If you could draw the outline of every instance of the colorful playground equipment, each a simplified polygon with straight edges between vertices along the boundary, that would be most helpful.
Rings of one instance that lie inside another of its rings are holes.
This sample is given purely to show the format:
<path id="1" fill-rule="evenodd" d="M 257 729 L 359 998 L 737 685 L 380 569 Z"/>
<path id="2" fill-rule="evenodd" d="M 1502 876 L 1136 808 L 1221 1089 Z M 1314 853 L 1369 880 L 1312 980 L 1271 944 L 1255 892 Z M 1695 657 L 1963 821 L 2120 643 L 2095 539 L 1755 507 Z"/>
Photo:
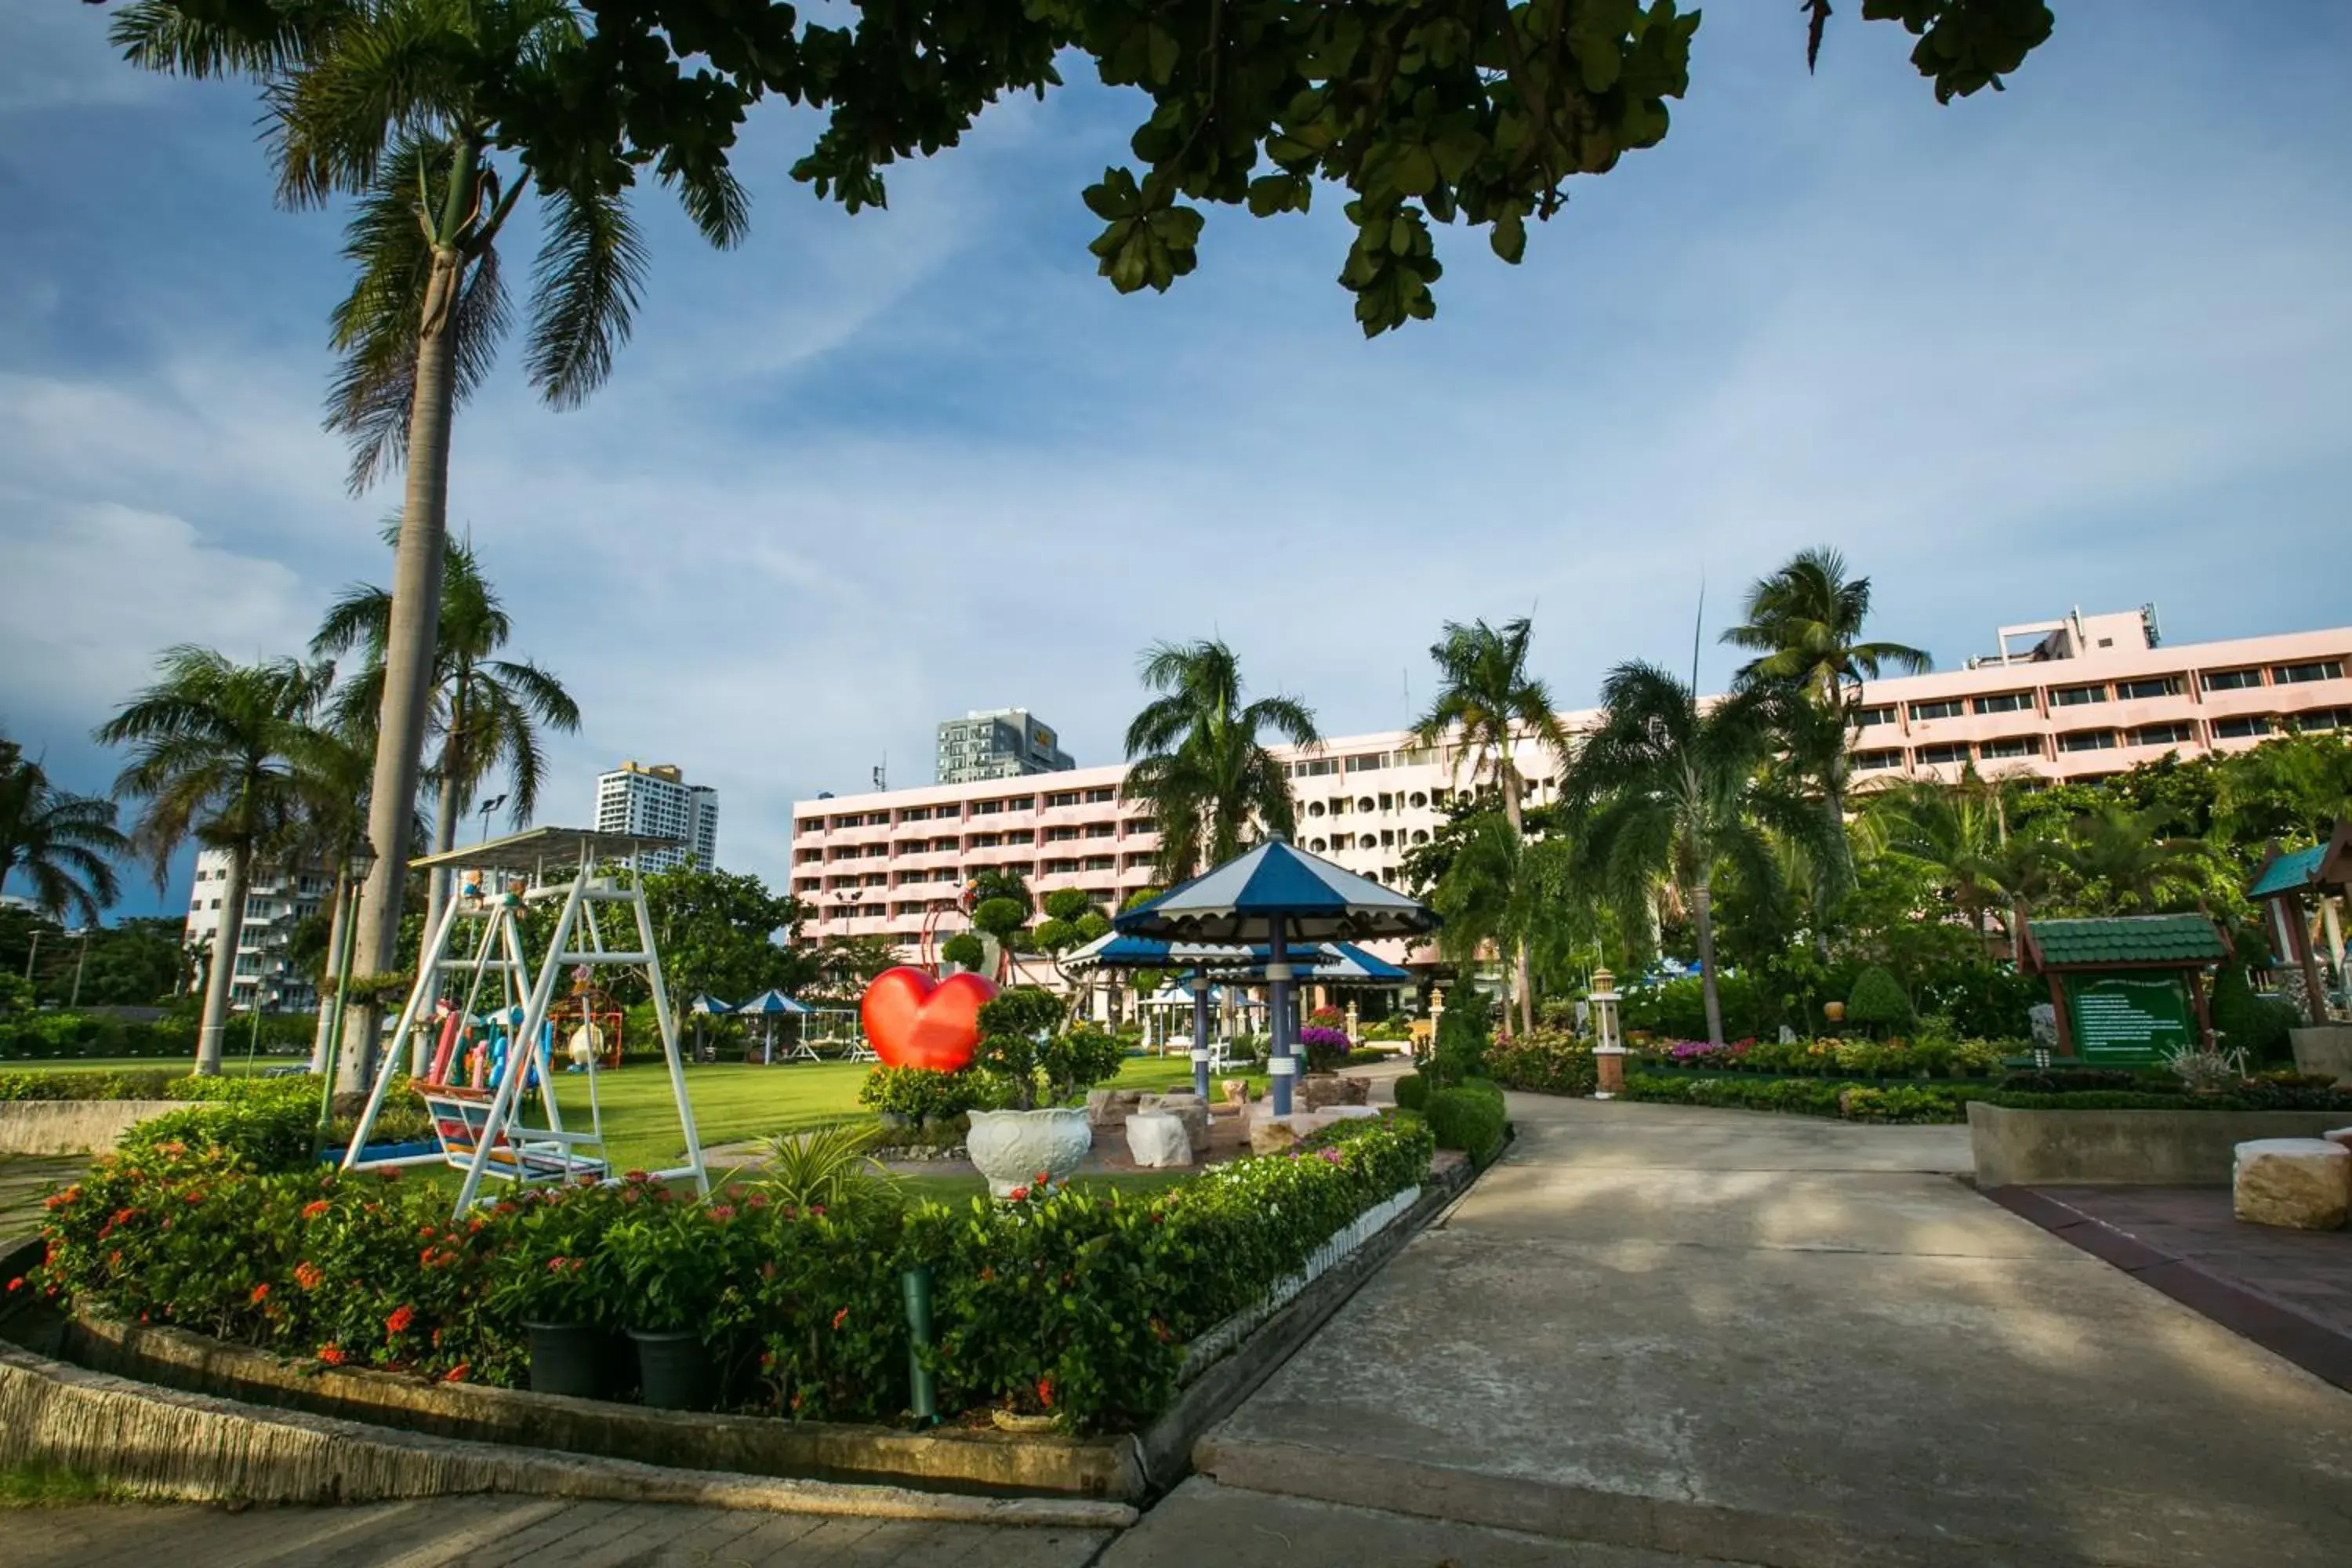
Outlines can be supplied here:
<path id="1" fill-rule="evenodd" d="M 619 1011 L 593 977 L 602 968 L 641 968 L 648 982 L 688 1163 L 656 1177 L 691 1177 L 705 1194 L 709 1188 L 653 928 L 636 872 L 638 854 L 669 840 L 563 828 L 540 828 L 411 862 L 417 868 L 448 867 L 459 871 L 455 893 L 428 937 L 415 982 L 385 1048 L 342 1169 L 441 1162 L 467 1172 L 455 1206 L 459 1214 L 478 1199 L 485 1178 L 524 1184 L 608 1179 L 595 1076 L 619 1060 Z M 367 1141 L 404 1058 L 433 1121 L 437 1152 L 390 1157 L 369 1157 Z M 557 1049 L 586 1078 L 592 1123 L 586 1131 L 565 1129 L 557 1094 Z M 562 900 L 562 908 L 543 958 L 534 971 L 526 953 L 520 916 L 528 906 Z M 599 905 L 626 904 L 635 919 L 634 946 L 608 947 L 595 910 Z M 523 1108 L 535 1092 L 545 1125 L 527 1125 Z M 572 976 L 567 994 L 556 997 L 557 978 L 568 969 Z M 477 1011 L 492 987 L 492 1007 Z M 478 926 L 461 945 L 458 931 Z"/>

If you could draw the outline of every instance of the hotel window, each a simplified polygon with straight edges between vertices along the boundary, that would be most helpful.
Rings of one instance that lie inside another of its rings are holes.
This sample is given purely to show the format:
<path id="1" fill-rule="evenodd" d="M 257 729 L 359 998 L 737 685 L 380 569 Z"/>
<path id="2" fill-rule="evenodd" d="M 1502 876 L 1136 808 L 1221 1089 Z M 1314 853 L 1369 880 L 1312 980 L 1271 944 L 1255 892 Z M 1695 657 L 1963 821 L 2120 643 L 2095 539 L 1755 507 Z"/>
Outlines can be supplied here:
<path id="1" fill-rule="evenodd" d="M 1007 803 L 1003 800 L 990 800 L 974 803 L 971 809 L 974 815 L 986 815 L 1001 813 L 1005 809 Z"/>
<path id="2" fill-rule="evenodd" d="M 1379 752 L 1351 757 L 1346 760 L 1346 771 L 1350 773 L 1379 770 L 1386 765 L 1386 757 Z"/>
<path id="3" fill-rule="evenodd" d="M 2285 685 L 2343 679 L 2343 665 L 2341 660 L 2329 659 L 2274 667 L 2272 673 L 2273 684 Z"/>
<path id="4" fill-rule="evenodd" d="M 932 841 L 930 847 L 934 853 L 954 853 L 959 847 L 959 842 L 955 838 L 942 837 Z"/>
<path id="5" fill-rule="evenodd" d="M 1045 837 L 1048 842 L 1060 842 L 1076 840 L 1079 836 L 1079 830 L 1074 826 L 1056 826 L 1046 830 Z"/>
<path id="6" fill-rule="evenodd" d="M 1085 793 L 1085 801 L 1088 804 L 1106 804 L 1115 799 L 1116 790 L 1111 786 L 1098 786 L 1087 789 Z"/>
<path id="7" fill-rule="evenodd" d="M 1910 704 L 1910 718 L 1915 721 L 1937 720 L 1961 716 L 1963 710 L 1962 700 L 1955 698 Z"/>
<path id="8" fill-rule="evenodd" d="M 2300 732 L 2321 732 L 2352 729 L 2352 709 L 2340 707 L 2300 713 L 2294 716 L 2294 728 Z"/>
<path id="9" fill-rule="evenodd" d="M 1114 858 L 1106 856 L 1100 857 L 1088 857 L 1084 863 L 1084 869 L 1090 872 L 1097 871 L 1107 871 L 1114 868 Z"/>
<path id="10" fill-rule="evenodd" d="M 2108 699 L 2105 686 L 2093 686 L 2053 689 L 2050 695 L 2053 707 L 2062 707 L 2082 705 L 2103 702 Z"/>
<path id="11" fill-rule="evenodd" d="M 1311 840 L 1308 846 L 1311 852 L 1321 853 L 1328 849 L 1327 840 L 1318 837 Z"/>
<path id="12" fill-rule="evenodd" d="M 1987 761 L 2042 756 L 2044 752 L 2039 737 L 2008 737 L 1983 742 L 1979 748 L 1979 756 Z"/>
<path id="13" fill-rule="evenodd" d="M 2180 677 L 2158 677 L 2117 682 L 2116 689 L 2117 699 L 2126 700 L 2159 698 L 2179 695 L 2182 689 Z"/>
<path id="14" fill-rule="evenodd" d="M 991 848 L 1000 847 L 1004 841 L 1002 834 L 989 833 L 972 835 L 968 847 L 976 848 Z"/>
<path id="15" fill-rule="evenodd" d="M 1081 803 L 1081 797 L 1078 792 L 1072 791 L 1050 794 L 1045 797 L 1045 805 L 1050 809 L 1076 805 Z"/>
<path id="16" fill-rule="evenodd" d="M 2255 689 L 2263 685 L 2261 669 L 2257 668 L 2207 671 L 2201 677 L 2201 687 L 2207 692 Z"/>
<path id="17" fill-rule="evenodd" d="M 866 858 L 878 858 L 886 856 L 889 851 L 890 847 L 887 844 L 877 843 L 865 847 L 863 853 Z"/>
<path id="18" fill-rule="evenodd" d="M 1115 836 L 1116 830 L 1115 825 L 1107 823 L 1089 824 L 1085 830 L 1085 836 L 1089 838 L 1108 838 Z"/>
<path id="19" fill-rule="evenodd" d="M 2016 691 L 1979 697 L 1973 700 L 1974 712 L 1982 715 L 2034 710 L 2033 694 L 2029 691 Z"/>
<path id="20" fill-rule="evenodd" d="M 1896 748 L 1857 752 L 1853 758 L 1857 771 L 1880 771 L 1902 766 L 1904 753 Z"/>
<path id="21" fill-rule="evenodd" d="M 1011 797 L 1002 804 L 1007 811 L 1026 811 L 1034 809 L 1035 803 L 1035 796 Z"/>
<path id="22" fill-rule="evenodd" d="M 1079 868 L 1078 860 L 1068 858 L 1056 858 L 1045 863 L 1045 871 L 1050 875 L 1076 873 Z"/>
<path id="23" fill-rule="evenodd" d="M 1322 802 L 1310 802 L 1307 806 L 1307 813 L 1310 817 L 1324 816 L 1326 812 L 1326 807 Z"/>
<path id="24" fill-rule="evenodd" d="M 2189 743 L 2194 740 L 2192 727 L 2184 721 L 2142 726 L 2132 733 L 2132 742 L 2137 745 L 2170 745 Z"/>
<path id="25" fill-rule="evenodd" d="M 933 816 L 932 809 L 929 807 L 917 807 L 904 809 L 899 815 L 899 821 L 903 823 L 927 821 Z"/>
<path id="26" fill-rule="evenodd" d="M 1859 726 L 1867 727 L 1893 722 L 1896 716 L 1896 710 L 1892 705 L 1860 710 L 1856 716 L 1856 721 Z"/>
<path id="27" fill-rule="evenodd" d="M 2273 726 L 2268 716 L 2248 715 L 2220 719 L 2212 723 L 2214 738 L 2223 740 L 2254 738 L 2270 734 Z"/>
<path id="28" fill-rule="evenodd" d="M 2073 752 L 2113 749 L 2117 745 L 2116 732 L 2111 730 L 2092 730 L 2060 734 L 2058 743 L 2061 752 Z"/>
<path id="29" fill-rule="evenodd" d="M 1966 742 L 1951 742 L 1921 746 L 1915 752 L 1916 763 L 1925 765 L 1940 765 L 1968 763 L 1970 755 L 1969 748 Z"/>

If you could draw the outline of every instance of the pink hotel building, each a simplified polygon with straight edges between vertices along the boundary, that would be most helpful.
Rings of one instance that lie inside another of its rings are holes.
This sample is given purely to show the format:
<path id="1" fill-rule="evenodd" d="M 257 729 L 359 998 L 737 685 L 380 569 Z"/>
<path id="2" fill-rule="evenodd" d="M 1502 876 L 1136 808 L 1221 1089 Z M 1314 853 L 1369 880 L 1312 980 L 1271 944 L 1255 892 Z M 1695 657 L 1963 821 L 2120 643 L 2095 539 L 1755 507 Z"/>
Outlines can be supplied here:
<path id="1" fill-rule="evenodd" d="M 2119 772 L 2166 754 L 2241 751 L 2289 730 L 2352 730 L 2352 627 L 2169 647 L 2160 645 L 2152 609 L 2001 627 L 1999 651 L 1950 671 L 1870 682 L 1864 689 L 1853 759 L 1857 784 L 1909 776 L 1955 777 L 1971 762 L 1982 772 L 2078 780 Z M 1081 888 L 1108 909 L 1150 883 L 1157 840 L 1143 805 L 1120 799 L 1123 764 L 795 802 L 793 814 L 792 889 L 814 912 L 804 931 L 817 940 L 882 935 L 913 952 L 932 915 L 940 936 L 962 928 L 951 907 L 965 880 L 985 867 L 1018 868 L 1036 892 Z M 1332 739 L 1312 752 L 1284 746 L 1298 803 L 1298 842 L 1354 871 L 1395 885 L 1403 854 L 1442 825 L 1444 802 L 1458 784 L 1449 748 L 1417 749 L 1402 731 Z M 1517 758 L 1538 801 L 1554 798 L 1558 760 L 1530 744 Z M 1591 710 L 1562 714 L 1572 733 L 1595 719 Z"/>

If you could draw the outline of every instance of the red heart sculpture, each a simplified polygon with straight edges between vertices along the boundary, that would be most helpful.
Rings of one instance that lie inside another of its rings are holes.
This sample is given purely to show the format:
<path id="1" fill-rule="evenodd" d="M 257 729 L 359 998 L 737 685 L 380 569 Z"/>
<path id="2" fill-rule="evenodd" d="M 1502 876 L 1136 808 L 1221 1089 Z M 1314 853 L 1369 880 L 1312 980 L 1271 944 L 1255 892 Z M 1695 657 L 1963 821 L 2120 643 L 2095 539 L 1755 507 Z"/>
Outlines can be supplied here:
<path id="1" fill-rule="evenodd" d="M 861 1001 L 861 1017 L 866 1035 L 884 1065 L 954 1072 L 971 1065 L 979 1036 L 978 1014 L 981 1006 L 997 994 L 996 985 L 979 974 L 962 971 L 940 982 L 921 969 L 901 966 L 885 971 L 871 982 Z"/>

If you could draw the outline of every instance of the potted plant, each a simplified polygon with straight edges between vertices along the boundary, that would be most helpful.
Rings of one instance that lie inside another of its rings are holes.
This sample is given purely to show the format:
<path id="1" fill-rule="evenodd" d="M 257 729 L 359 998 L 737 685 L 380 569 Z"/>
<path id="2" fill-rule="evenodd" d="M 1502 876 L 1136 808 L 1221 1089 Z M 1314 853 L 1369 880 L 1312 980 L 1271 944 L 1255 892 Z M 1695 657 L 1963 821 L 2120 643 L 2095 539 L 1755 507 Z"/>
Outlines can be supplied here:
<path id="1" fill-rule="evenodd" d="M 1015 1188 L 1036 1184 L 1040 1177 L 1057 1184 L 1076 1173 L 1093 1139 L 1083 1107 L 1039 1106 L 1040 1089 L 1049 1079 L 1056 1099 L 1116 1073 L 1122 1049 L 1116 1037 L 1087 1027 L 1055 1037 L 1065 1011 L 1062 1001 L 1039 986 L 1012 987 L 981 1007 L 975 1063 L 991 1080 L 1006 1110 L 971 1111 L 966 1151 L 997 1198 L 1008 1198 Z"/>
<path id="2" fill-rule="evenodd" d="M 732 1265 L 731 1208 L 659 1201 L 642 1175 L 632 1175 L 631 1185 L 645 1195 L 634 1215 L 614 1224 L 605 1234 L 604 1246 L 625 1303 L 628 1336 L 636 1349 L 642 1402 L 657 1408 L 707 1410 L 717 1401 L 716 1369 L 707 1343 Z"/>
<path id="3" fill-rule="evenodd" d="M 609 1397 L 625 1379 L 606 1312 L 616 1296 L 609 1261 L 595 1238 L 606 1215 L 601 1193 L 572 1191 L 539 1193 L 520 1200 L 527 1208 L 516 1226 L 516 1244 L 500 1258 L 490 1289 L 491 1309 L 520 1324 L 527 1335 L 529 1384 L 532 1392 L 578 1397 Z"/>

